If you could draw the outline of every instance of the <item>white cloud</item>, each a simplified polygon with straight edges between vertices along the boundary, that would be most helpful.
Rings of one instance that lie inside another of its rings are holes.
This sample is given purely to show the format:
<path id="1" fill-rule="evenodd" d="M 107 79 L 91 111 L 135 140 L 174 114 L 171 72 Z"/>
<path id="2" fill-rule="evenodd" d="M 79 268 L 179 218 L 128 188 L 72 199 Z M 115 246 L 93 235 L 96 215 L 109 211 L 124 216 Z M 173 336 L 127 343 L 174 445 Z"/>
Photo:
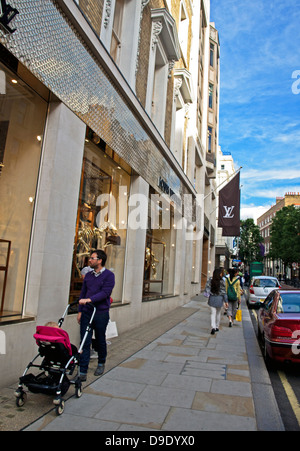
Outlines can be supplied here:
<path id="1" fill-rule="evenodd" d="M 260 168 L 254 169 L 256 168 L 246 170 L 242 172 L 242 177 L 246 182 L 250 179 L 255 179 L 256 182 L 261 181 L 266 182 L 272 180 L 288 180 L 299 179 L 300 175 L 299 168 L 286 167 L 282 167 L 279 169 L 270 169 Z M 282 165 L 282 160 L 281 163 Z"/>
<path id="2" fill-rule="evenodd" d="M 271 209 L 271 205 L 270 205 L 266 207 L 260 206 L 256 206 L 253 205 L 249 206 L 242 206 L 241 209 L 241 220 L 245 220 L 250 218 L 254 219 L 255 224 L 256 223 L 258 218 L 264 214 L 270 207 Z"/>
<path id="3" fill-rule="evenodd" d="M 296 131 L 289 133 L 284 134 L 280 134 L 276 136 L 273 138 L 274 142 L 284 143 L 287 144 L 294 145 L 294 143 L 299 142 L 300 138 L 300 130 L 296 130 Z"/>

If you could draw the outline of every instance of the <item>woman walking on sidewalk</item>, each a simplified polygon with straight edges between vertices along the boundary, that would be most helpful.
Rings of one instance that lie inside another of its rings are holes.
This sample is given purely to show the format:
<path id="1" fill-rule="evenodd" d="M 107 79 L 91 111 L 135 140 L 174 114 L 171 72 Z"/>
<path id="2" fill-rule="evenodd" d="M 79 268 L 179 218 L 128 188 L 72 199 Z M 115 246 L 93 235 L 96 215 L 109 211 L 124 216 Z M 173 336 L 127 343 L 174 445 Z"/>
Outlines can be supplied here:
<path id="1" fill-rule="evenodd" d="M 224 303 L 227 309 L 228 305 L 227 304 L 227 298 L 225 286 L 225 283 L 223 279 L 223 269 L 216 269 L 213 274 L 213 277 L 209 279 L 206 285 L 204 293 L 205 297 L 209 297 L 208 304 L 211 308 L 211 328 L 212 326 L 211 334 L 213 335 L 219 331 L 220 322 L 221 318 L 221 310 Z"/>
<path id="2" fill-rule="evenodd" d="M 240 280 L 238 276 L 239 270 L 235 269 L 230 269 L 229 276 L 226 280 L 226 290 L 228 301 L 228 308 L 227 315 L 229 319 L 229 327 L 232 327 L 233 323 L 235 319 L 238 308 L 241 302 L 241 291 Z"/>

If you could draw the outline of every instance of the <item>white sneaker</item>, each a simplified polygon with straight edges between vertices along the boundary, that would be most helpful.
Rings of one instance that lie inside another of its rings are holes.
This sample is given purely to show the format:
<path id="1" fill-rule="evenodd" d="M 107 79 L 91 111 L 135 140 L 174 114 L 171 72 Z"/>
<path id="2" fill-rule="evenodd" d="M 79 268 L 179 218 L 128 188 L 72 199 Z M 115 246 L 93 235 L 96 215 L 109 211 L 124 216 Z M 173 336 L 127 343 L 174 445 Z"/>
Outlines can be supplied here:
<path id="1" fill-rule="evenodd" d="M 90 359 L 94 359 L 98 358 L 98 353 L 92 349 L 90 353 Z"/>

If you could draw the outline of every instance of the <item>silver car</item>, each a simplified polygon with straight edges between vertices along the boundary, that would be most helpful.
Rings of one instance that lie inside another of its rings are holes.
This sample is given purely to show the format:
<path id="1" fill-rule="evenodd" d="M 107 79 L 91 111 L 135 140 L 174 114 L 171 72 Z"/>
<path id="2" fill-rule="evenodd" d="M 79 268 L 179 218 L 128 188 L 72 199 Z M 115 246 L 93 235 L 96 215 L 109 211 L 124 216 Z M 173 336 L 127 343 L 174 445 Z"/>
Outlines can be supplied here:
<path id="1" fill-rule="evenodd" d="M 275 289 L 281 288 L 277 278 L 268 276 L 256 276 L 251 279 L 250 284 L 246 291 L 246 296 L 247 302 L 249 306 L 256 306 L 260 305 L 260 303 L 264 302 L 269 293 Z"/>

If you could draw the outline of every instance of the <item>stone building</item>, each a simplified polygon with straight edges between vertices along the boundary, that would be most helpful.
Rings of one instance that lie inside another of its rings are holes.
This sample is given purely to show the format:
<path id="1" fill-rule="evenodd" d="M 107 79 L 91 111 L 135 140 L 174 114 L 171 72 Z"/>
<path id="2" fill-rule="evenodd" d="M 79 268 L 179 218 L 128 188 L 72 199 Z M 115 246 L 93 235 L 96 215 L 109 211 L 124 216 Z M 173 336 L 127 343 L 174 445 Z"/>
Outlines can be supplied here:
<path id="1" fill-rule="evenodd" d="M 216 163 L 214 154 L 218 141 L 218 98 L 219 44 L 215 27 L 210 27 L 210 2 L 194 0 L 7 0 L 6 5 L 14 13 L 0 17 L 0 268 L 0 336 L 5 336 L 6 352 L 0 355 L 0 386 L 15 381 L 36 351 L 33 335 L 37 325 L 60 318 L 68 303 L 78 298 L 82 283 L 81 271 L 87 264 L 91 249 L 104 248 L 108 255 L 107 267 L 115 272 L 116 282 L 111 318 L 117 322 L 119 333 L 137 326 L 188 302 L 192 296 L 198 294 L 214 266 L 215 244 L 215 195 L 210 193 L 215 189 Z M 79 333 L 75 315 L 70 314 L 64 322 L 73 342 L 78 342 Z M 212 81 L 214 85 L 214 104 L 210 103 Z M 214 128 L 212 140 L 208 133 L 211 124 Z"/>

